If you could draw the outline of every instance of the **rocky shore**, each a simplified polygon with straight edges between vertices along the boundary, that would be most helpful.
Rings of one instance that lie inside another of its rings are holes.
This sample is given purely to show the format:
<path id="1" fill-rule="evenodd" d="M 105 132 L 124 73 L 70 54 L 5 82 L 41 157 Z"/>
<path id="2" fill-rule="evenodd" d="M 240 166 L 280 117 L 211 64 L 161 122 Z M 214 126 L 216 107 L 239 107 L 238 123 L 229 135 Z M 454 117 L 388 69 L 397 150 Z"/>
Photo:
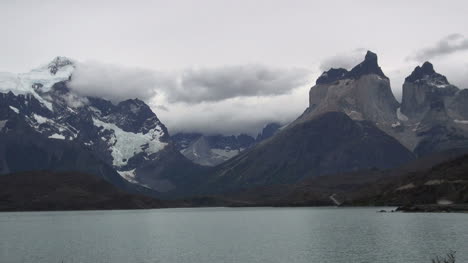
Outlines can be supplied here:
<path id="1" fill-rule="evenodd" d="M 431 204 L 428 204 L 424 205 L 401 206 L 396 209 L 396 211 L 405 212 L 451 212 L 464 213 L 468 213 L 468 204 L 453 204 L 447 205 Z"/>

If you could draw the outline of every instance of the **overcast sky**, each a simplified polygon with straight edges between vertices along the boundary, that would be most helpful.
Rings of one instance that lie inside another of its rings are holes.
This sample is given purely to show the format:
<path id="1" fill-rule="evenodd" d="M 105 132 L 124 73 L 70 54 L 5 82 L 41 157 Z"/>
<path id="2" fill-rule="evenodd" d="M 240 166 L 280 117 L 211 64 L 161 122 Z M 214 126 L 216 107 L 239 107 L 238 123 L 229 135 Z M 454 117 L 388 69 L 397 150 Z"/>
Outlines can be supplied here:
<path id="1" fill-rule="evenodd" d="M 461 88 L 468 87 L 468 4 L 467 0 L 453 1 L 275 1 L 224 1 L 220 0 L 166 1 L 16 1 L 2 0 L 0 4 L 0 71 L 25 72 L 49 61 L 59 55 L 75 59 L 78 63 L 72 86 L 85 94 L 105 97 L 116 101 L 128 98 L 139 97 L 147 101 L 173 134 L 178 131 L 201 131 L 207 133 L 236 134 L 242 132 L 255 133 L 268 121 L 288 122 L 298 116 L 308 106 L 308 91 L 322 71 L 330 67 L 351 67 L 359 62 L 368 48 L 377 53 L 381 67 L 390 80 L 395 96 L 399 98 L 404 77 L 410 74 L 413 68 L 426 60 L 433 62 L 435 69 Z"/>

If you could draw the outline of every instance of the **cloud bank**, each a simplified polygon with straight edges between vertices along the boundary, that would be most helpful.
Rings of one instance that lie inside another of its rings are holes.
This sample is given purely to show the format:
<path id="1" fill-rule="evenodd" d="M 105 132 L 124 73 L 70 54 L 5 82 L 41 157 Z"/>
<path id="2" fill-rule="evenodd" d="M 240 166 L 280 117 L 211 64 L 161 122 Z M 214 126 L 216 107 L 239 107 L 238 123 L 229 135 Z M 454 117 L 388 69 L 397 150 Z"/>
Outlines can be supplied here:
<path id="1" fill-rule="evenodd" d="M 288 94 L 294 89 L 308 82 L 308 71 L 303 69 L 286 69 L 269 67 L 262 65 L 251 65 L 226 66 L 221 68 L 201 69 L 189 69 L 182 72 L 177 84 L 165 90 L 168 97 L 169 102 L 177 102 L 194 103 L 222 101 L 228 99 L 240 97 L 273 96 Z"/>
<path id="2" fill-rule="evenodd" d="M 197 104 L 178 103 L 170 104 L 170 111 L 156 111 L 157 115 L 168 128 L 171 134 L 175 134 L 179 132 L 197 132 L 205 134 L 215 134 L 234 135 L 245 133 L 256 136 L 266 123 L 275 122 L 286 124 L 295 119 L 308 107 L 308 92 L 310 88 L 308 85 L 293 90 L 290 94 L 262 97 L 233 98 L 216 102 L 205 102 Z M 150 103 L 152 108 L 156 108 L 152 105 L 158 105 L 157 101 Z"/>
<path id="3" fill-rule="evenodd" d="M 297 68 L 289 69 L 277 68 L 254 64 L 230 66 L 215 68 L 187 69 L 176 72 L 166 72 L 126 67 L 95 62 L 77 63 L 70 86 L 70 87 L 81 95 L 102 97 L 116 102 L 127 99 L 136 98 L 148 101 L 157 95 L 165 96 L 169 103 L 184 103 L 195 104 L 205 102 L 215 102 L 240 97 L 277 96 L 290 93 L 294 89 L 308 82 L 309 71 Z"/>
<path id="4" fill-rule="evenodd" d="M 177 71 L 166 72 L 127 67 L 96 62 L 78 62 L 69 86 L 75 92 L 80 95 L 106 98 L 116 103 L 125 99 L 138 98 L 143 100 L 150 105 L 158 116 L 168 127 L 171 133 L 182 132 L 201 132 L 207 134 L 233 134 L 248 133 L 254 136 L 267 122 L 278 122 L 285 123 L 294 119 L 306 108 L 308 99 L 307 94 L 313 79 L 310 71 L 298 68 L 279 68 L 256 64 L 239 65 L 210 68 L 185 69 Z"/>
<path id="5" fill-rule="evenodd" d="M 157 94 L 158 90 L 167 85 L 171 85 L 171 79 L 167 77 L 163 73 L 139 68 L 133 68 L 116 65 L 102 63 L 98 62 L 89 61 L 87 62 L 77 62 L 69 85 L 72 90 L 82 95 L 88 96 L 101 97 L 112 101 L 117 102 L 127 99 L 139 98 L 143 100 L 147 101 Z"/>
<path id="6" fill-rule="evenodd" d="M 467 38 L 460 34 L 451 34 L 441 39 L 436 43 L 433 46 L 423 49 L 408 57 L 407 60 L 413 60 L 421 62 L 437 57 L 448 55 L 461 51 L 468 50 L 468 38 Z"/>

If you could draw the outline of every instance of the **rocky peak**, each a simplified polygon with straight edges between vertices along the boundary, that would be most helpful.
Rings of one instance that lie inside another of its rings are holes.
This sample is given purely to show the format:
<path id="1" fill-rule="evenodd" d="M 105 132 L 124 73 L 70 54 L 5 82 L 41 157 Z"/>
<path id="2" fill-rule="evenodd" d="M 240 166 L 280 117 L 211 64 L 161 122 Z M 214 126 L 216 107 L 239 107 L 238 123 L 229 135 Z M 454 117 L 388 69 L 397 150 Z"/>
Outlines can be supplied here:
<path id="1" fill-rule="evenodd" d="M 309 92 L 309 107 L 299 120 L 310 119 L 327 112 L 343 112 L 355 120 L 369 120 L 382 126 L 388 127 L 397 122 L 396 112 L 399 104 L 392 93 L 388 79 L 384 74 L 378 64 L 377 55 L 369 50 L 363 61 L 348 72 L 344 69 L 331 69 L 323 74 L 317 81 L 317 85 L 311 88 Z"/>
<path id="2" fill-rule="evenodd" d="M 138 99 L 129 99 L 118 103 L 117 107 L 120 108 L 125 111 L 134 115 L 140 115 L 141 113 L 146 114 L 152 113 L 152 112 L 148 105 L 147 105 L 142 101 Z"/>
<path id="3" fill-rule="evenodd" d="M 166 142 L 168 139 L 168 133 L 166 128 L 160 121 L 148 105 L 139 99 L 130 99 L 120 102 L 116 106 L 109 101 L 97 98 L 92 98 L 88 98 L 90 106 L 98 110 L 99 116 L 103 118 L 107 121 L 114 124 L 124 131 L 127 132 L 147 134 L 150 130 L 159 127 L 162 129 L 164 136 L 160 138 Z"/>
<path id="4" fill-rule="evenodd" d="M 378 58 L 376 54 L 370 51 L 367 51 L 364 61 L 359 64 L 352 69 L 347 75 L 348 78 L 358 79 L 362 76 L 364 75 L 375 74 L 383 78 L 388 79 L 385 75 L 381 69 L 378 64 Z"/>
<path id="5" fill-rule="evenodd" d="M 316 85 L 325 84 L 330 84 L 343 79 L 358 79 L 364 75 L 375 74 L 383 78 L 388 79 L 385 75 L 381 69 L 378 64 L 378 59 L 376 54 L 370 51 L 367 51 L 363 62 L 354 67 L 351 71 L 349 71 L 343 68 L 331 68 L 330 70 L 323 72 L 321 76 L 316 80 Z"/>
<path id="6" fill-rule="evenodd" d="M 447 85 L 449 84 L 446 77 L 440 74 L 435 71 L 433 66 L 431 63 L 426 61 L 422 66 L 417 66 L 410 75 L 406 78 L 405 77 L 405 82 L 418 82 L 424 80 L 428 80 L 432 82 L 433 84 L 438 85 L 442 87 L 441 85 Z"/>
<path id="7" fill-rule="evenodd" d="M 57 56 L 47 65 L 49 66 L 47 66 L 51 74 L 55 75 L 61 68 L 66 66 L 69 65 L 74 65 L 74 63 L 68 58 L 61 56 Z"/>
<path id="8" fill-rule="evenodd" d="M 281 127 L 282 126 L 278 123 L 268 123 L 262 130 L 262 132 L 257 135 L 256 140 L 258 142 L 260 142 L 269 138 L 273 136 Z"/>
<path id="9" fill-rule="evenodd" d="M 458 100 L 456 99 L 459 89 L 455 86 L 450 84 L 446 77 L 436 72 L 433 66 L 430 62 L 426 62 L 421 66 L 417 66 L 409 76 L 405 79 L 405 83 L 403 85 L 403 92 L 401 108 L 401 112 L 410 118 L 414 122 L 420 122 L 424 120 L 432 125 L 434 122 L 429 120 L 434 119 L 434 112 L 444 112 L 450 107 L 450 114 L 459 114 L 464 115 L 459 112 L 462 108 L 455 105 Z M 449 118 L 450 116 L 437 114 L 437 119 Z"/>

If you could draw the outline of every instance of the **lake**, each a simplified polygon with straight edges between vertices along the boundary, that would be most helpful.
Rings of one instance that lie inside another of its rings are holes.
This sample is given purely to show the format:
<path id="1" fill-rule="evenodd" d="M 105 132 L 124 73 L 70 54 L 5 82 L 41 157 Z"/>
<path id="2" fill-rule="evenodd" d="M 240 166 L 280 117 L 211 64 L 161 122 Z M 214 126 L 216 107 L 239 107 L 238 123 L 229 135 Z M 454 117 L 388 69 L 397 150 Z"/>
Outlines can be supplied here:
<path id="1" fill-rule="evenodd" d="M 234 262 L 245 263 L 253 262 L 310 263 L 345 263 L 364 262 L 375 263 L 430 262 L 431 257 L 443 254 L 451 249 L 457 251 L 457 262 L 468 262 L 468 214 L 420 213 L 376 213 L 381 208 L 207 208 L 107 211 L 42 212 L 0 213 L 0 263 L 32 263 L 45 262 L 50 263 L 75 262 L 98 263 L 102 262 L 123 263 L 139 262 L 202 263 Z"/>

